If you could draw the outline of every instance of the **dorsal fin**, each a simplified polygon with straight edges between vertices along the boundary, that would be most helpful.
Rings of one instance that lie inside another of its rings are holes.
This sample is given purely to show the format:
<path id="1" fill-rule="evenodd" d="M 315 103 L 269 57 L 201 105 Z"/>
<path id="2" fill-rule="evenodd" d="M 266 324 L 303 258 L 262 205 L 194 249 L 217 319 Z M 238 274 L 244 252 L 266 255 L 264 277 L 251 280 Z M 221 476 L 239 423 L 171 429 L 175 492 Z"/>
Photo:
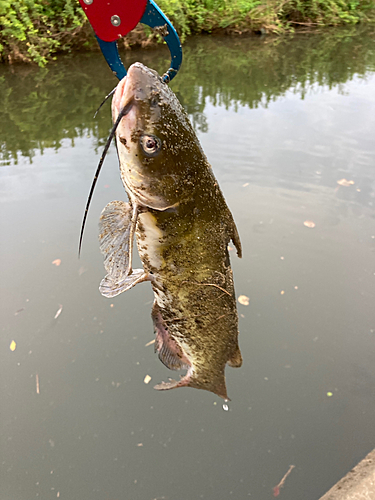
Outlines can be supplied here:
<path id="1" fill-rule="evenodd" d="M 236 248 L 238 257 L 241 258 L 242 256 L 242 247 L 238 231 L 235 223 L 233 219 L 232 221 L 232 228 L 231 239 L 233 242 Z"/>

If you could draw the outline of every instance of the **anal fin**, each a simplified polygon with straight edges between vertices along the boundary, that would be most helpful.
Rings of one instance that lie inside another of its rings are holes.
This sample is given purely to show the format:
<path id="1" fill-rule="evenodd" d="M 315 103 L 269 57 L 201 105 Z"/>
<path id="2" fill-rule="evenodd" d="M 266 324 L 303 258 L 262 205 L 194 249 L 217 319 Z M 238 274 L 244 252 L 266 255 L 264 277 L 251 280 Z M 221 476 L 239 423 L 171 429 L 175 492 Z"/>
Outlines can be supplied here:
<path id="1" fill-rule="evenodd" d="M 181 348 L 173 337 L 171 336 L 165 321 L 162 316 L 162 311 L 155 301 L 152 312 L 152 317 L 156 336 L 155 345 L 155 351 L 157 351 L 160 360 L 168 369 L 175 370 L 188 369 L 191 365 L 191 363 Z"/>

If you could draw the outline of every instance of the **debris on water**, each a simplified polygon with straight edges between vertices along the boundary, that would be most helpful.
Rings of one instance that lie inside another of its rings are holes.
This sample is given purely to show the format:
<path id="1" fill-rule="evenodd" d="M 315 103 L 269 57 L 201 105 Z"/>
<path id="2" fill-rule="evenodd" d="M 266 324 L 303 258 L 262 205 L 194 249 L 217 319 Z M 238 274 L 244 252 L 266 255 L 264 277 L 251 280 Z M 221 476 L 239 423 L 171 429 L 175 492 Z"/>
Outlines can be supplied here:
<path id="1" fill-rule="evenodd" d="M 144 379 L 144 383 L 147 384 L 151 381 L 152 377 L 148 375 L 146 375 Z"/>
<path id="2" fill-rule="evenodd" d="M 294 286 L 294 289 L 297 290 L 298 290 L 298 286 Z"/>
<path id="3" fill-rule="evenodd" d="M 25 310 L 25 308 L 22 308 L 18 310 L 13 314 L 16 316 L 21 312 Z"/>
<path id="4" fill-rule="evenodd" d="M 53 262 L 52 260 L 52 264 L 56 266 L 60 266 L 61 263 L 61 259 L 55 259 Z"/>
<path id="5" fill-rule="evenodd" d="M 310 228 L 314 228 L 316 224 L 312 221 L 311 220 L 307 220 L 303 223 L 306 227 Z"/>
<path id="6" fill-rule="evenodd" d="M 355 184 L 356 183 L 352 180 L 348 180 L 344 178 L 337 181 L 337 183 L 341 186 L 348 187 Z"/>
<path id="7" fill-rule="evenodd" d="M 10 345 L 10 349 L 13 353 L 15 351 L 17 343 L 16 345 L 16 343 L 13 339 Z"/>
<path id="8" fill-rule="evenodd" d="M 83 266 L 81 266 L 78 271 L 78 275 L 80 276 L 87 271 L 87 270 L 88 269 Z"/>
<path id="9" fill-rule="evenodd" d="M 225 401 L 223 405 L 223 407 L 222 405 L 224 411 L 228 411 L 229 409 L 229 407 L 227 403 L 228 403 L 228 400 L 223 400 Z"/>
<path id="10" fill-rule="evenodd" d="M 113 308 L 114 306 L 113 302 L 112 304 L 111 302 L 110 307 Z"/>
<path id="11" fill-rule="evenodd" d="M 331 392 L 327 392 L 327 396 L 330 397 L 334 396 L 333 395 L 333 393 Z"/>
<path id="12" fill-rule="evenodd" d="M 248 297 L 244 295 L 240 295 L 238 298 L 238 302 L 241 304 L 246 306 L 249 305 L 249 297 Z"/>
<path id="13" fill-rule="evenodd" d="M 61 313 L 63 308 L 63 307 L 60 303 L 60 306 L 56 313 L 54 317 L 54 319 L 57 319 Z"/>
<path id="14" fill-rule="evenodd" d="M 145 347 L 149 346 L 155 343 L 155 339 L 152 340 L 146 344 L 145 343 Z"/>
<path id="15" fill-rule="evenodd" d="M 283 291 L 282 289 L 280 292 L 281 295 L 284 295 L 285 293 L 284 289 Z"/>
<path id="16" fill-rule="evenodd" d="M 249 182 L 247 182 L 243 184 L 242 187 L 247 187 L 249 184 Z"/>
<path id="17" fill-rule="evenodd" d="M 280 488 L 282 488 L 287 478 L 295 466 L 293 465 L 291 465 L 286 473 L 281 480 L 273 489 L 273 493 L 274 497 L 277 497 L 280 493 Z"/>
<path id="18" fill-rule="evenodd" d="M 284 260 L 284 256 L 281 256 L 280 259 L 283 260 Z"/>
<path id="19" fill-rule="evenodd" d="M 143 443 L 138 443 L 137 446 L 139 447 L 143 447 Z"/>
<path id="20" fill-rule="evenodd" d="M 39 394 L 40 394 L 39 383 L 39 376 L 40 375 L 36 374 L 36 393 Z"/>

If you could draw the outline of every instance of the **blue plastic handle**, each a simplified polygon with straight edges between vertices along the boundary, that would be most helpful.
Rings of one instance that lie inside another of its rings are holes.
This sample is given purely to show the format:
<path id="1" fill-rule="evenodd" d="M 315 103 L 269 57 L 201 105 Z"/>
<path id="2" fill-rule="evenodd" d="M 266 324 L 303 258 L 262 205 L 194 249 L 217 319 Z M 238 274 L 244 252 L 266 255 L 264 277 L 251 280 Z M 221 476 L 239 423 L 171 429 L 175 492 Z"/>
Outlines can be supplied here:
<path id="1" fill-rule="evenodd" d="M 167 44 L 171 54 L 171 66 L 163 76 L 163 81 L 169 83 L 177 73 L 182 63 L 182 47 L 177 33 L 170 21 L 156 4 L 153 0 L 148 0 L 145 11 L 140 22 L 154 28 L 159 27 L 161 28 L 166 27 L 167 34 L 163 37 Z M 108 64 L 113 72 L 119 80 L 126 76 L 127 72 L 120 58 L 116 41 L 110 42 L 105 41 L 96 36 L 102 52 Z"/>

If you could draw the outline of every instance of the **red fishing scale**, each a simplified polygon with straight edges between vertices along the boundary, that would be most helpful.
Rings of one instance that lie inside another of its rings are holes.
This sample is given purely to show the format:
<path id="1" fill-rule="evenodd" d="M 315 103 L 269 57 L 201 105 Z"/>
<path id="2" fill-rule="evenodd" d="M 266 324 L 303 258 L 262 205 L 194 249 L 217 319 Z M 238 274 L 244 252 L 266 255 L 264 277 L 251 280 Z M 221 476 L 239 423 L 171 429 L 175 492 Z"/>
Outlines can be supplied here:
<path id="1" fill-rule="evenodd" d="M 80 4 L 84 11 L 96 34 L 100 39 L 106 42 L 112 42 L 125 35 L 135 28 L 135 27 L 141 19 L 146 9 L 147 0 L 79 0 Z"/>

